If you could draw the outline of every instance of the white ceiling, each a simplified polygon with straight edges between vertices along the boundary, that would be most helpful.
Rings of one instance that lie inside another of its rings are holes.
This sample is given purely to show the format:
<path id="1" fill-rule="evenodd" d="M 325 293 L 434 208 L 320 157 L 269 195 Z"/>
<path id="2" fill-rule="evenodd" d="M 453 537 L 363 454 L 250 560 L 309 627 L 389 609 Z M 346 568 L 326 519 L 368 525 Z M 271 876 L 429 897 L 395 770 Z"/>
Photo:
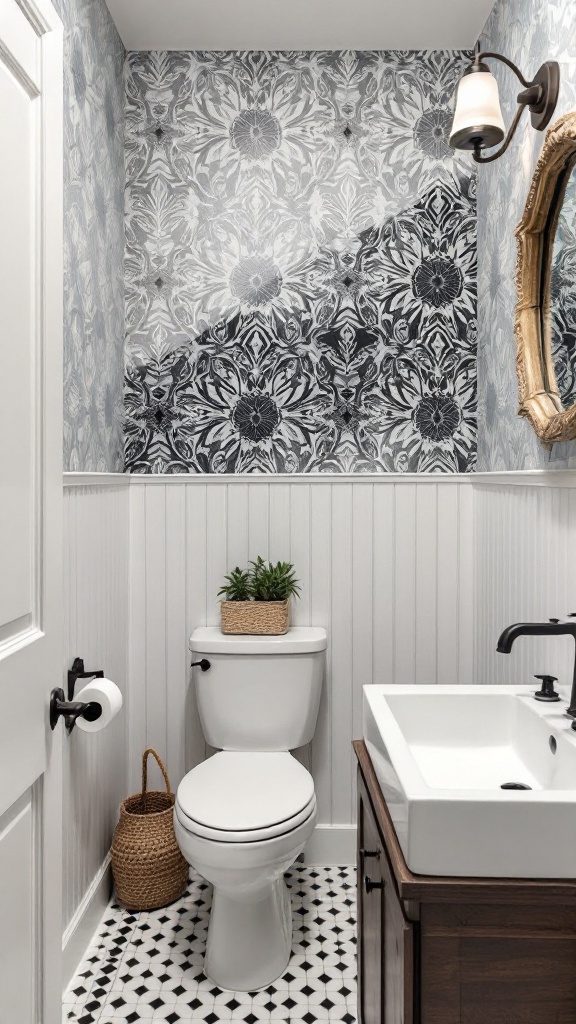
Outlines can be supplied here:
<path id="1" fill-rule="evenodd" d="M 469 48 L 475 44 L 495 0 L 106 0 L 125 47 L 129 50 L 178 49 L 183 50 L 217 49 L 222 50 L 249 49 L 309 50 L 324 49 L 434 49 Z"/>

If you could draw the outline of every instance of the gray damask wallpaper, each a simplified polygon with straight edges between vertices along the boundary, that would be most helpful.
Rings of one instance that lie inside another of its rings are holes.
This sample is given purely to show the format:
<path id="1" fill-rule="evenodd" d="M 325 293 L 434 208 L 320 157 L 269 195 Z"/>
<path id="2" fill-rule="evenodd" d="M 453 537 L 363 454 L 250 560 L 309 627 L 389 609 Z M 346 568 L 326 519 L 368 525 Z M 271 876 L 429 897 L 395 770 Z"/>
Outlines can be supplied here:
<path id="1" fill-rule="evenodd" d="M 121 471 L 123 467 L 124 284 L 123 279 L 124 217 L 124 128 L 123 47 L 103 0 L 54 0 L 65 27 L 64 122 L 64 240 L 65 244 L 64 317 L 64 469 L 72 471 Z"/>
<path id="2" fill-rule="evenodd" d="M 531 128 L 529 118 L 525 118 L 505 157 L 479 170 L 478 205 L 479 300 L 478 311 L 478 470 L 517 470 L 537 468 L 563 468 L 576 457 L 576 444 L 554 446 L 551 460 L 527 422 L 517 416 L 517 386 L 515 370 L 515 344 L 513 330 L 515 297 L 514 276 L 516 253 L 514 230 L 522 215 L 533 171 L 545 135 Z M 572 0 L 498 0 L 481 37 L 481 48 L 507 54 L 528 77 L 547 59 L 557 59 L 561 66 L 561 91 L 554 119 L 576 108 L 576 3 Z M 494 62 L 492 66 L 498 78 L 505 122 L 509 123 L 516 109 L 517 79 Z"/>
<path id="3" fill-rule="evenodd" d="M 475 176 L 468 157 L 456 157 L 447 145 L 453 94 L 466 57 L 454 52 L 345 52 L 306 53 L 218 52 L 130 53 L 126 65 L 126 468 L 131 472 L 470 471 L 476 462 L 476 237 Z"/>

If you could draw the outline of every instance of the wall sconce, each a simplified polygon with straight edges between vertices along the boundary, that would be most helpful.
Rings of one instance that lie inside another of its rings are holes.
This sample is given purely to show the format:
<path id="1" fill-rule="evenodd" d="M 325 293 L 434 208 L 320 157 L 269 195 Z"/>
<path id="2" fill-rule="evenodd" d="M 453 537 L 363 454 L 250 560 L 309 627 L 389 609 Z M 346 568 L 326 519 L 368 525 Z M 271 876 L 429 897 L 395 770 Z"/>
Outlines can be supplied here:
<path id="1" fill-rule="evenodd" d="M 541 132 L 550 121 L 557 103 L 560 77 L 559 66 L 556 61 L 547 61 L 539 69 L 531 82 L 526 81 L 516 65 L 503 55 L 491 52 L 479 52 L 459 82 L 450 145 L 456 149 L 471 150 L 475 162 L 486 163 L 495 160 L 507 150 L 525 108 L 530 109 L 532 126 Z M 500 107 L 498 84 L 484 58 L 496 59 L 507 65 L 514 73 L 524 88 L 516 97 L 519 106 L 507 134 Z M 495 146 L 502 141 L 501 147 L 494 153 L 487 156 L 480 155 L 482 150 Z"/>

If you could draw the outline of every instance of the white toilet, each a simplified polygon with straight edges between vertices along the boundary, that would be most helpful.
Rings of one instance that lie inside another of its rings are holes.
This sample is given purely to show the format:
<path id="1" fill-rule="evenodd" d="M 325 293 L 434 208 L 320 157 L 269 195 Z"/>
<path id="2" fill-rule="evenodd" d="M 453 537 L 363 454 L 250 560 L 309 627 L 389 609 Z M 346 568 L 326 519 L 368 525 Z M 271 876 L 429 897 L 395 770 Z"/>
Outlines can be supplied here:
<path id="1" fill-rule="evenodd" d="M 251 991 L 268 985 L 282 973 L 290 957 L 292 930 L 290 898 L 283 876 L 309 840 L 316 822 L 316 801 L 311 774 L 288 752 L 309 742 L 315 730 L 323 677 L 327 637 L 323 628 L 293 627 L 286 635 L 272 637 L 223 635 L 216 626 L 196 629 L 189 642 L 196 661 L 207 659 L 211 667 L 204 673 L 197 667 L 194 676 L 199 714 L 206 742 L 220 751 L 189 772 L 178 786 L 174 815 L 176 837 L 185 859 L 214 887 L 205 961 L 205 974 L 223 989 Z"/>

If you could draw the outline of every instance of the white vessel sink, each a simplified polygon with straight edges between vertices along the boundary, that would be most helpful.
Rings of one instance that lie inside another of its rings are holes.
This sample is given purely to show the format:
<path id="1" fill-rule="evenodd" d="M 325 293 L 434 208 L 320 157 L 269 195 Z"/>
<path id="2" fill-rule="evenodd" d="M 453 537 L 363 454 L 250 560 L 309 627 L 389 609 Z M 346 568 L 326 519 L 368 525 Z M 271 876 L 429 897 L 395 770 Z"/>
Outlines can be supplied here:
<path id="1" fill-rule="evenodd" d="M 567 701 L 544 703 L 534 700 L 535 686 L 477 686 L 373 685 L 364 687 L 364 738 L 409 869 L 418 874 L 491 877 L 576 878 L 576 734 L 566 713 Z M 503 783 L 520 783 L 532 787 L 528 790 L 501 789 Z"/>

